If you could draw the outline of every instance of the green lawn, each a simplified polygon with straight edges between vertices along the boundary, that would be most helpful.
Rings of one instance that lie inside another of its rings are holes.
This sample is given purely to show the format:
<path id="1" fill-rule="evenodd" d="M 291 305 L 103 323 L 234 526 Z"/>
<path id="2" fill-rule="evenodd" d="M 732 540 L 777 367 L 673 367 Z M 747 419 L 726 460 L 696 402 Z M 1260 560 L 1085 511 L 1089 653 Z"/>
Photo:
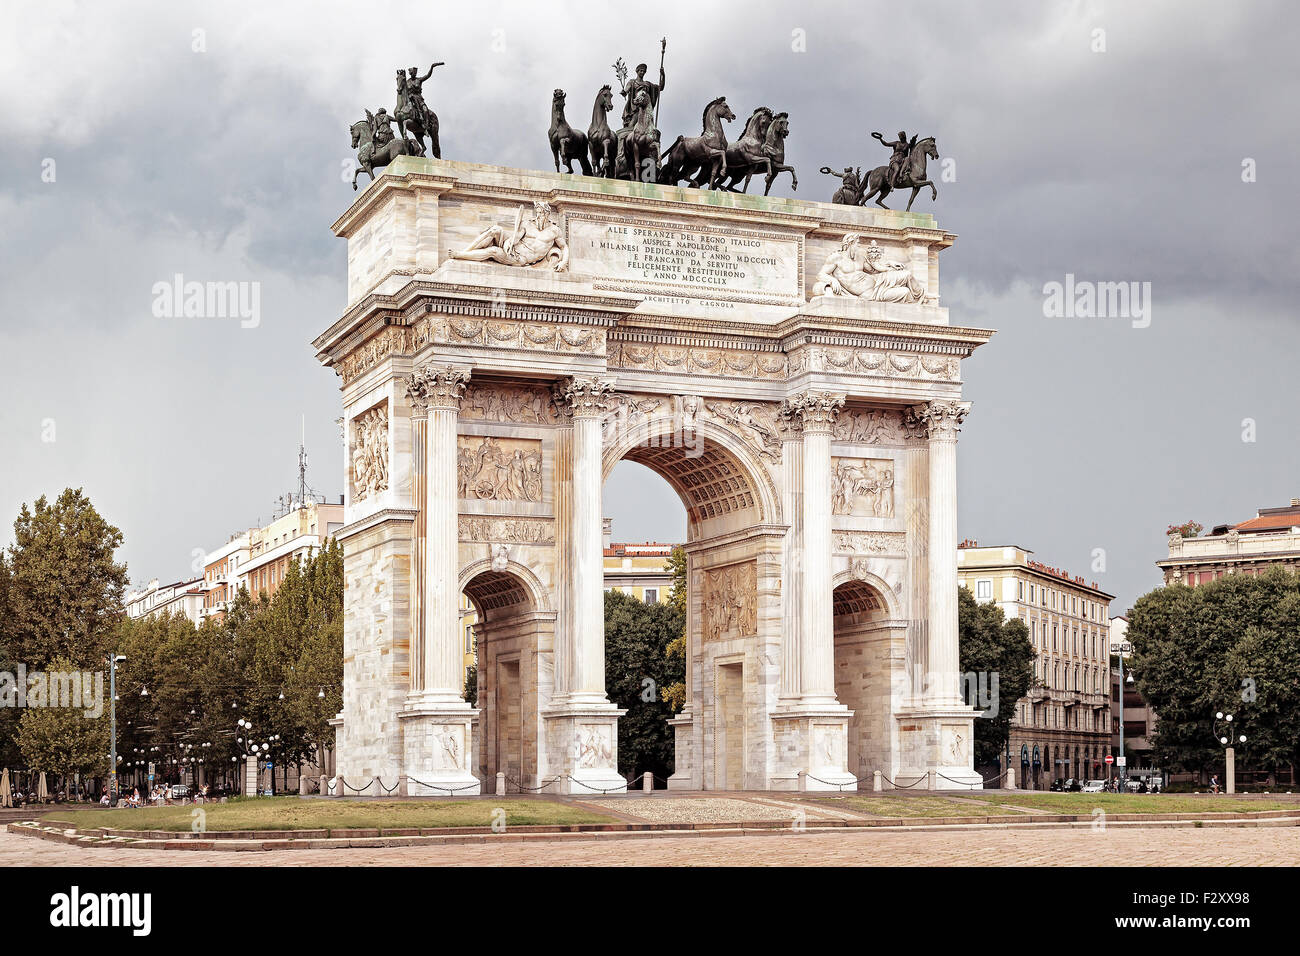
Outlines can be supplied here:
<path id="1" fill-rule="evenodd" d="M 382 802 L 287 798 L 257 798 L 205 805 L 103 810 L 58 810 L 47 813 L 45 819 L 70 822 L 79 829 L 106 827 L 128 830 L 191 831 L 194 809 L 203 809 L 207 831 L 465 827 L 492 825 L 495 809 L 505 810 L 505 825 L 558 825 L 617 822 L 613 818 L 567 804 L 542 800 L 499 799 L 494 801 Z"/>
<path id="2" fill-rule="evenodd" d="M 856 794 L 842 797 L 821 797 L 811 798 L 833 808 L 875 816 L 895 818 L 921 818 L 979 816 L 1020 815 L 1016 811 L 991 805 L 986 808 L 977 806 L 940 796 L 872 796 Z"/>
<path id="3" fill-rule="evenodd" d="M 1203 797 L 1168 794 L 1061 793 L 1023 793 L 1012 795 L 974 792 L 969 795 L 975 799 L 1060 813 L 1090 814 L 1096 807 L 1111 813 L 1180 813 L 1261 811 L 1285 809 L 1300 810 L 1300 802 L 1263 799 L 1241 799 L 1223 796 Z"/>

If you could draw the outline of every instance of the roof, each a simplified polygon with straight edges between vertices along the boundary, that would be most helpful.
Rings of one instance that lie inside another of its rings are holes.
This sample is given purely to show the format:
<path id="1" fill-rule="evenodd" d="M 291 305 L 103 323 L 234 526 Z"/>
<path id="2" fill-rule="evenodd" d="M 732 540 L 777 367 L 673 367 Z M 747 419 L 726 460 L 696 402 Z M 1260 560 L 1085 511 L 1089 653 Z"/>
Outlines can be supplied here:
<path id="1" fill-rule="evenodd" d="M 609 557 L 668 557 L 678 545 L 655 542 L 631 543 L 612 543 L 604 548 L 604 556 Z"/>

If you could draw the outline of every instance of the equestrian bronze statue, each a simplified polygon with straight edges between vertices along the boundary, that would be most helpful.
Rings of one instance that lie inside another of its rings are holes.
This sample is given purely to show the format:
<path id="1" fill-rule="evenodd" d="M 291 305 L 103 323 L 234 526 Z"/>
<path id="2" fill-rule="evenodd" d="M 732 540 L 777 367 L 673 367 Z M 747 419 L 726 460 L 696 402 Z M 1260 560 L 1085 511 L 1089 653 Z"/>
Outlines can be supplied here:
<path id="1" fill-rule="evenodd" d="M 723 123 L 732 121 L 736 118 L 723 95 L 709 102 L 704 109 L 702 135 L 693 137 L 680 136 L 664 153 L 658 181 L 662 184 L 675 185 L 684 180 L 690 180 L 689 185 L 697 188 L 702 187 L 707 179 L 709 187 L 716 189 L 727 171 L 727 140 Z"/>
<path id="2" fill-rule="evenodd" d="M 423 83 L 428 80 L 435 68 L 446 64 L 436 61 L 422 77 L 416 67 L 412 67 L 405 73 L 399 69 L 397 73 L 397 104 L 393 115 L 398 127 L 400 138 L 412 140 L 416 145 L 415 155 L 426 155 L 424 140 L 426 136 L 430 141 L 428 154 L 441 159 L 438 117 L 426 104 L 422 94 Z"/>
<path id="3" fill-rule="evenodd" d="M 899 133 L 899 140 L 887 142 L 879 132 L 873 132 L 872 136 L 894 150 L 889 165 L 875 168 L 868 175 L 864 193 L 858 203 L 863 204 L 873 197 L 877 205 L 887 209 L 882 200 L 893 191 L 911 188 L 912 192 L 906 208 L 909 212 L 921 188 L 928 185 L 932 191 L 932 201 L 937 200 L 937 187 L 927 176 L 927 159 L 938 159 L 938 153 L 933 136 L 918 140 L 915 136 L 908 142 L 904 133 Z"/>

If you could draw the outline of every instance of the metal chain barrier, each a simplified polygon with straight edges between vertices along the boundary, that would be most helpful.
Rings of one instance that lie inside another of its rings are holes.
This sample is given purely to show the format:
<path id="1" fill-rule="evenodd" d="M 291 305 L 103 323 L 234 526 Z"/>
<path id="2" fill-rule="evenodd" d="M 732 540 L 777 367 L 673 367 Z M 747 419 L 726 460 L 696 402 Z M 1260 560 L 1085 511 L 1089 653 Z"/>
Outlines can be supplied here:
<path id="1" fill-rule="evenodd" d="M 928 774 L 920 778 L 912 784 L 906 785 L 900 785 L 895 781 L 890 779 L 882 772 L 882 779 L 895 789 L 910 789 L 928 782 Z"/>
<path id="2" fill-rule="evenodd" d="M 563 779 L 563 775 L 555 777 L 537 787 L 527 787 L 523 785 L 521 781 L 516 780 L 507 775 L 504 780 L 514 785 L 522 792 L 531 792 L 535 793 L 540 791 Z"/>
<path id="3" fill-rule="evenodd" d="M 829 781 L 823 780 L 809 773 L 804 773 L 807 778 L 827 786 L 831 786 L 835 787 L 842 792 L 845 787 L 857 787 L 862 781 L 858 778 L 854 777 L 852 783 L 836 783 Z"/>
<path id="4" fill-rule="evenodd" d="M 481 786 L 477 781 L 473 783 L 457 788 L 448 788 L 421 781 L 409 776 L 407 776 L 408 782 L 412 783 L 432 789 L 452 794 L 472 789 Z"/>
<path id="5" fill-rule="evenodd" d="M 387 788 L 384 786 L 380 777 L 373 778 L 378 784 L 380 789 L 387 793 L 391 793 L 400 787 L 400 781 L 391 788 Z"/>
<path id="6" fill-rule="evenodd" d="M 364 792 L 375 783 L 376 777 L 367 783 L 364 787 L 358 788 L 354 786 L 349 787 L 356 793 L 359 794 Z M 340 776 L 337 779 L 343 787 L 343 795 L 346 795 L 346 792 L 350 785 L 347 785 L 345 779 Z"/>

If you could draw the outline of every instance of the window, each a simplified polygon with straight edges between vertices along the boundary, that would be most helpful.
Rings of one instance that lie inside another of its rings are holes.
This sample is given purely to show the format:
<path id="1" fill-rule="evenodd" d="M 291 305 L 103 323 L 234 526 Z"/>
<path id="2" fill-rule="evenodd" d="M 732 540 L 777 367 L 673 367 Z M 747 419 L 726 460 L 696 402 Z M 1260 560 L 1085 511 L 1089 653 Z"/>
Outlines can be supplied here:
<path id="1" fill-rule="evenodd" d="M 1031 583 L 1029 589 L 1029 599 L 1030 603 L 1034 602 L 1036 598 L 1035 597 L 1036 586 Z"/>
<path id="2" fill-rule="evenodd" d="M 646 588 L 644 591 L 644 599 L 646 603 L 658 603 L 658 588 Z"/>
<path id="3" fill-rule="evenodd" d="M 976 595 L 977 599 L 992 599 L 992 580 L 985 579 L 977 581 L 976 586 Z"/>
<path id="4" fill-rule="evenodd" d="M 1024 581 L 1018 581 L 1018 600 L 1023 601 L 1025 596 L 1024 591 Z"/>
<path id="5" fill-rule="evenodd" d="M 1052 626 L 1052 650 L 1055 651 L 1058 649 L 1058 625 L 1054 624 Z"/>

